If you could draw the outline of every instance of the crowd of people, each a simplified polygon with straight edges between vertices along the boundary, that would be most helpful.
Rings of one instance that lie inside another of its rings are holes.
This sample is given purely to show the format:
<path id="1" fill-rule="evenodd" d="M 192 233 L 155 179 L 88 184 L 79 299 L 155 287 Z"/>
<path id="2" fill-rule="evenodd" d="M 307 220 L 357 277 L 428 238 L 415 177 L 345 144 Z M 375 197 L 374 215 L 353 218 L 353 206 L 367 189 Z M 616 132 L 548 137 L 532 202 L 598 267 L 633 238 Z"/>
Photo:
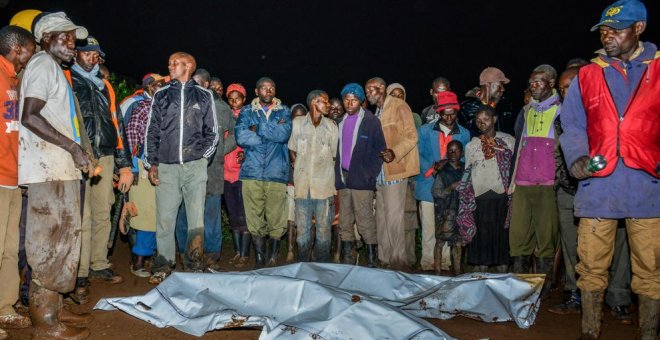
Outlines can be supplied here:
<path id="1" fill-rule="evenodd" d="M 545 63 L 531 70 L 523 108 L 517 114 L 501 101 L 509 80 L 498 67 L 486 67 L 478 77 L 479 83 L 460 100 L 445 77 L 433 79 L 429 93 L 433 103 L 416 114 L 406 102 L 405 86 L 375 76 L 363 84 L 347 83 L 336 98 L 322 90 L 310 90 L 304 103 L 287 106 L 278 98 L 276 82 L 267 76 L 257 79 L 251 101 L 246 86 L 236 82 L 225 87 L 220 79 L 197 67 L 194 56 L 180 51 L 169 56 L 167 76 L 149 73 L 142 80 L 142 88 L 120 103 L 104 71 L 105 54 L 98 41 L 60 12 L 39 14 L 27 28 L 11 25 L 0 29 L 0 94 L 7 131 L 1 135 L 0 208 L 0 339 L 8 338 L 7 328 L 34 328 L 35 339 L 82 339 L 89 335 L 90 314 L 75 314 L 62 306 L 65 298 L 79 304 L 88 303 L 90 282 L 121 284 L 125 279 L 112 270 L 107 251 L 112 244 L 110 215 L 118 192 L 129 197 L 122 210 L 119 227 L 131 244 L 130 273 L 158 285 L 180 264 L 185 272 L 221 271 L 222 229 L 221 204 L 224 199 L 233 241 L 229 263 L 236 268 L 259 268 L 297 261 L 338 262 L 357 266 L 362 251 L 367 266 L 397 270 L 462 274 L 465 270 L 546 274 L 541 298 L 546 298 L 557 273 L 563 272 L 564 301 L 548 309 L 555 314 L 582 313 L 582 338 L 598 338 L 604 299 L 620 322 L 632 324 L 633 291 L 638 297 L 640 339 L 656 339 L 660 293 L 660 207 L 660 148 L 659 53 L 653 43 L 639 41 L 647 23 L 645 6 L 637 0 L 620 0 L 606 8 L 596 26 L 603 48 L 591 62 L 573 58 L 561 74 Z M 421 227 L 421 259 L 416 257 L 416 230 Z M 280 241 L 288 237 L 288 256 L 280 258 Z M 16 311 L 26 305 L 30 318 Z M 19 247 L 30 265 L 19 260 Z M 22 284 L 19 273 L 30 272 Z"/>

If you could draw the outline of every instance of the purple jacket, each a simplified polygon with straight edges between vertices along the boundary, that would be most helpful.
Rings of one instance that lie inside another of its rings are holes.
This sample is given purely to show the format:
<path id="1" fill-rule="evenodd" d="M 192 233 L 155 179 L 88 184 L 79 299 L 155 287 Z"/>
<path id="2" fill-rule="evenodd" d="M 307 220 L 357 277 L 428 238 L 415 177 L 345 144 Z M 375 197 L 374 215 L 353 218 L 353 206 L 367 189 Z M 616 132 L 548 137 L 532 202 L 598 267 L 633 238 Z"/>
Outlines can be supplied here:
<path id="1" fill-rule="evenodd" d="M 575 213 L 576 217 L 623 218 L 655 218 L 660 217 L 660 180 L 643 171 L 626 167 L 620 159 L 612 175 L 605 177 L 593 177 L 580 181 L 575 199 Z M 560 137 L 560 142 L 566 162 L 569 168 L 579 157 L 589 155 L 589 142 L 586 130 L 587 122 L 577 76 L 570 87 L 562 108 L 561 119 L 563 133 Z M 625 115 L 625 108 L 628 102 L 632 97 L 639 82 L 647 77 L 646 71 L 648 66 L 642 62 L 654 59 L 657 49 L 654 44 L 646 42 L 642 53 L 625 65 L 621 61 L 605 56 L 604 60 L 611 65 L 617 63 L 627 70 L 627 78 L 613 67 L 607 66 L 603 68 L 605 78 L 620 116 Z M 660 74 L 649 74 L 649 81 L 659 81 Z"/>

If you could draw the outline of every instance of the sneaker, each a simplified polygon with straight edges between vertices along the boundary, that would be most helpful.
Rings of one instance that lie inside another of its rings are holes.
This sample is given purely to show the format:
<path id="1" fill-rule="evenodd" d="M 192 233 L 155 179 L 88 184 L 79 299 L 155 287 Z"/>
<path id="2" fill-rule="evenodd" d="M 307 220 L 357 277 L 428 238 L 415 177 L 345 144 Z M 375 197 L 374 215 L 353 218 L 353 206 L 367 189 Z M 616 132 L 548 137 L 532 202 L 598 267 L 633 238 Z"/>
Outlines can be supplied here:
<path id="1" fill-rule="evenodd" d="M 623 324 L 627 325 L 631 325 L 633 322 L 632 316 L 629 310 L 629 306 L 623 305 L 618 305 L 620 306 L 616 306 L 612 307 L 611 312 L 612 316 L 617 320 Z"/>
<path id="2" fill-rule="evenodd" d="M 89 281 L 103 282 L 111 284 L 118 284 L 123 282 L 124 280 L 122 276 L 114 273 L 111 268 L 100 270 L 89 270 Z"/>
<path id="3" fill-rule="evenodd" d="M 136 269 L 135 269 L 133 265 L 130 265 L 129 268 L 130 268 L 130 272 L 134 275 L 141 278 L 147 278 L 151 276 L 151 275 L 144 267 Z"/>
<path id="4" fill-rule="evenodd" d="M 164 281 L 165 279 L 168 275 L 168 273 L 164 272 L 157 272 L 153 274 L 152 274 L 148 282 L 153 285 L 157 285 Z"/>
<path id="5" fill-rule="evenodd" d="M 571 293 L 565 301 L 548 309 L 548 311 L 554 314 L 581 314 L 581 302 L 580 297 L 576 291 Z"/>

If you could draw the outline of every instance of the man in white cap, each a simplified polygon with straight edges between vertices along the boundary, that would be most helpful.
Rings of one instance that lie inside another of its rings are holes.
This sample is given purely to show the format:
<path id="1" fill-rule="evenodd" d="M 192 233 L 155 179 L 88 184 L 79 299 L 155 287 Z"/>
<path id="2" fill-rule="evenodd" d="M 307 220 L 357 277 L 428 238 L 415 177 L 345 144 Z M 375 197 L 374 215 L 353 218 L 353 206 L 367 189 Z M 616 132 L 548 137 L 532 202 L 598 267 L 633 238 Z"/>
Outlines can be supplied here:
<path id="1" fill-rule="evenodd" d="M 27 210 L 26 250 L 28 261 L 32 269 L 32 279 L 29 295 L 29 307 L 34 328 L 33 339 L 83 339 L 90 335 L 89 329 L 68 327 L 64 322 L 80 324 L 89 321 L 89 317 L 74 315 L 62 309 L 62 294 L 73 290 L 79 261 L 81 242 L 80 187 L 81 171 L 93 172 L 91 159 L 80 146 L 80 133 L 75 110 L 73 92 L 62 71 L 60 64 L 73 58 L 76 39 L 87 38 L 87 30 L 71 22 L 62 11 L 44 16 L 36 23 L 34 33 L 36 39 L 41 45 L 42 51 L 34 55 L 26 67 L 20 90 L 20 107 L 21 125 L 19 129 L 19 184 L 28 186 L 29 194 Z"/>

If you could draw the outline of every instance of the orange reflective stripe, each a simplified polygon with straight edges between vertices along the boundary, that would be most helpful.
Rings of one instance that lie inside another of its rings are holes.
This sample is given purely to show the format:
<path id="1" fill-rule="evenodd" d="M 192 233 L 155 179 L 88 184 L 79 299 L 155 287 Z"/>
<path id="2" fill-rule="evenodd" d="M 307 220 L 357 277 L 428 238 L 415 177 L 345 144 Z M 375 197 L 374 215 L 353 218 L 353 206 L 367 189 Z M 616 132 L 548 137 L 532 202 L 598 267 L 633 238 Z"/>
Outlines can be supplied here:
<path id="1" fill-rule="evenodd" d="M 116 98 L 114 90 L 110 82 L 105 79 L 102 79 L 108 91 L 109 97 L 110 108 L 111 116 L 112 121 L 117 131 L 117 149 L 120 150 L 124 148 L 122 139 L 120 134 L 117 117 L 116 112 Z"/>

